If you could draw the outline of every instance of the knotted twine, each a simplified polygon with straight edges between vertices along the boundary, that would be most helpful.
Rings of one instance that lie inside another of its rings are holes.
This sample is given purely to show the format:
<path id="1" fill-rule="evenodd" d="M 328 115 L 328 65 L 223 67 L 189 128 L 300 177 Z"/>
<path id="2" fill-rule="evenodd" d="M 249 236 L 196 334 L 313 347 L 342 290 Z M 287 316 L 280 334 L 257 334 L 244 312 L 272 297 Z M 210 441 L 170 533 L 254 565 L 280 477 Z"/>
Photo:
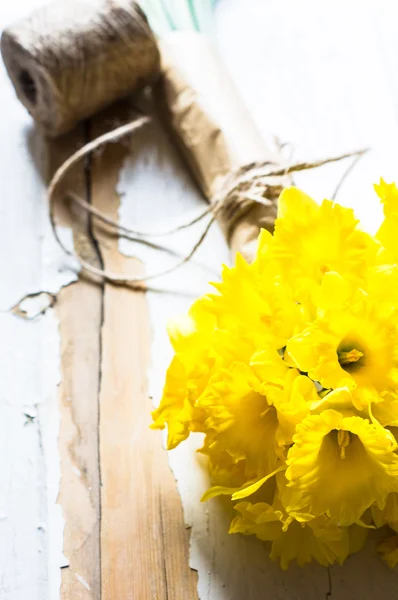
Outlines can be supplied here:
<path id="1" fill-rule="evenodd" d="M 80 120 L 91 115 L 134 90 L 152 83 L 160 73 L 160 59 L 158 46 L 145 16 L 134 0 L 61 0 L 35 11 L 30 17 L 5 30 L 1 40 L 1 50 L 6 67 L 20 100 L 49 137 L 54 137 L 68 131 Z M 56 240 L 65 252 L 77 260 L 84 271 L 113 283 L 135 285 L 171 272 L 188 261 L 203 242 L 212 224 L 218 219 L 229 242 L 237 225 L 257 207 L 265 207 L 258 225 L 272 231 L 277 212 L 276 203 L 287 175 L 296 171 L 313 168 L 351 155 L 345 155 L 312 163 L 298 163 L 285 166 L 268 161 L 247 164 L 223 178 L 210 202 L 210 206 L 195 218 L 167 232 L 153 234 L 135 230 L 122 226 L 71 192 L 68 197 L 93 216 L 125 236 L 141 241 L 144 236 L 165 235 L 189 227 L 209 214 L 211 218 L 193 248 L 180 262 L 166 270 L 141 277 L 126 277 L 95 267 L 65 247 L 57 232 L 54 213 L 54 194 L 56 187 L 73 165 L 108 142 L 114 142 L 142 127 L 150 119 L 142 118 L 101 136 L 74 153 L 55 173 L 48 190 L 51 224 Z"/>
<path id="2" fill-rule="evenodd" d="M 312 169 L 353 156 L 357 158 L 363 155 L 367 150 L 365 149 L 311 162 L 299 162 L 284 166 L 268 161 L 250 163 L 227 175 L 207 208 L 194 218 L 164 232 L 145 232 L 124 226 L 111 218 L 74 193 L 68 193 L 67 197 L 95 218 L 114 229 L 119 233 L 134 241 L 141 241 L 145 237 L 165 236 L 190 227 L 208 215 L 210 218 L 202 233 L 190 251 L 179 261 L 169 268 L 142 276 L 126 276 L 101 268 L 97 268 L 82 258 L 77 252 L 66 247 L 57 232 L 54 210 L 54 201 L 56 188 L 64 178 L 71 168 L 81 160 L 110 142 L 116 142 L 126 136 L 134 133 L 150 122 L 150 116 L 145 116 L 117 128 L 98 137 L 85 145 L 68 158 L 55 173 L 48 187 L 48 198 L 51 227 L 58 244 L 67 255 L 73 257 L 83 271 L 101 279 L 104 282 L 141 288 L 141 283 L 172 273 L 190 260 L 206 238 L 211 226 L 218 219 L 229 242 L 236 225 L 255 207 L 259 205 L 268 207 L 270 218 L 262 226 L 272 232 L 276 213 L 277 200 L 284 187 L 283 180 L 291 173 Z"/>

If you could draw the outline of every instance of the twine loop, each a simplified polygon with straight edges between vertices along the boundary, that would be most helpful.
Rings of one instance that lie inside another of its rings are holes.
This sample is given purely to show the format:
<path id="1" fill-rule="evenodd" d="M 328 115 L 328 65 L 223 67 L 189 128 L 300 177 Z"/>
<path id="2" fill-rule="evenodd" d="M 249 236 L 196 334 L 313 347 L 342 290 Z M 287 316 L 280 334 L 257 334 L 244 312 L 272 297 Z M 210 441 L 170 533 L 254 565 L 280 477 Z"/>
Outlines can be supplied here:
<path id="1" fill-rule="evenodd" d="M 239 222 L 252 210 L 259 205 L 267 207 L 276 214 L 277 200 L 284 187 L 283 181 L 290 173 L 311 169 L 354 156 L 356 162 L 368 149 L 356 151 L 317 161 L 296 163 L 285 166 L 268 161 L 250 163 L 227 175 L 209 206 L 195 217 L 169 230 L 161 232 L 146 232 L 125 227 L 102 212 L 74 193 L 70 192 L 65 196 L 95 218 L 112 228 L 119 234 L 135 242 L 142 242 L 147 237 L 159 237 L 173 234 L 180 230 L 189 228 L 207 216 L 211 216 L 202 233 L 191 250 L 179 261 L 169 268 L 143 276 L 132 277 L 119 274 L 94 266 L 78 255 L 75 249 L 71 250 L 66 247 L 57 232 L 54 210 L 55 190 L 70 169 L 81 160 L 108 143 L 117 141 L 136 132 L 151 121 L 150 116 L 144 116 L 104 134 L 91 141 L 77 151 L 64 162 L 55 173 L 48 187 L 50 222 L 56 240 L 63 251 L 78 262 L 80 269 L 108 283 L 129 286 L 135 289 L 143 289 L 142 283 L 171 273 L 189 261 L 206 238 L 210 228 L 217 218 L 220 221 L 228 240 Z"/>

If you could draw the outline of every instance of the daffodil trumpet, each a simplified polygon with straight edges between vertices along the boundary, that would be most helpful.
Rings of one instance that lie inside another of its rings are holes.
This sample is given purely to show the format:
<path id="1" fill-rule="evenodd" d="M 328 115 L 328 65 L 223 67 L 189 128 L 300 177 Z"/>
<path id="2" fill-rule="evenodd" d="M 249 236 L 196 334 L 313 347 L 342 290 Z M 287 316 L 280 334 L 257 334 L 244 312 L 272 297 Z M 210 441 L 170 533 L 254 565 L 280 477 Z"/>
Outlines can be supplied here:
<path id="1" fill-rule="evenodd" d="M 195 301 L 188 314 L 170 323 L 169 332 L 175 355 L 168 370 L 163 398 L 153 414 L 153 428 L 168 429 L 167 448 L 173 449 L 195 431 L 205 434 L 201 452 L 207 456 L 211 483 L 203 501 L 222 495 L 229 498 L 236 512 L 229 532 L 256 536 L 270 546 L 270 556 L 286 569 L 293 559 L 301 566 L 313 560 L 325 565 L 340 563 L 363 547 L 370 530 L 388 525 L 394 534 L 378 547 L 390 567 L 398 563 L 398 260 L 396 237 L 398 222 L 398 189 L 382 181 L 374 187 L 384 206 L 384 221 L 374 237 L 361 229 L 352 210 L 325 199 L 320 205 L 297 188 L 287 188 L 280 195 L 274 233 L 262 230 L 255 259 L 250 265 L 238 254 L 233 268 L 224 267 L 222 281 L 213 285 L 216 290 Z"/>

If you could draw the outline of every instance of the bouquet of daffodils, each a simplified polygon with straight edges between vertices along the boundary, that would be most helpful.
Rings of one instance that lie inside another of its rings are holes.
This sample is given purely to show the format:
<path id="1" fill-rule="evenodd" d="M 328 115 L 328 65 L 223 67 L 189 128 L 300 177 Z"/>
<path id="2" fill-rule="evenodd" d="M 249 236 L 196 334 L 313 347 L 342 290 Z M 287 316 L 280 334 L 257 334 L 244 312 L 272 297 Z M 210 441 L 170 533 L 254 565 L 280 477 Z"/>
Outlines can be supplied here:
<path id="1" fill-rule="evenodd" d="M 238 254 L 234 268 L 224 268 L 222 282 L 214 285 L 216 292 L 198 299 L 185 317 L 172 323 L 169 331 L 175 354 L 170 366 L 160 407 L 153 412 L 153 428 L 168 428 L 168 449 L 174 448 L 194 431 L 206 434 L 201 452 L 207 455 L 212 487 L 203 495 L 205 500 L 221 495 L 229 497 L 236 512 L 229 532 L 255 535 L 270 544 L 270 556 L 286 568 L 293 558 L 301 565 L 314 559 L 323 565 L 341 563 L 364 545 L 368 531 L 387 524 L 398 533 L 398 222 L 398 188 L 381 180 L 375 189 L 384 206 L 384 221 L 374 238 L 360 229 L 352 211 L 326 199 L 320 206 L 298 188 L 285 189 L 281 195 L 274 235 L 262 230 L 255 259 L 250 266 Z M 391 536 L 378 548 L 392 567 L 398 562 L 398 536 Z"/>

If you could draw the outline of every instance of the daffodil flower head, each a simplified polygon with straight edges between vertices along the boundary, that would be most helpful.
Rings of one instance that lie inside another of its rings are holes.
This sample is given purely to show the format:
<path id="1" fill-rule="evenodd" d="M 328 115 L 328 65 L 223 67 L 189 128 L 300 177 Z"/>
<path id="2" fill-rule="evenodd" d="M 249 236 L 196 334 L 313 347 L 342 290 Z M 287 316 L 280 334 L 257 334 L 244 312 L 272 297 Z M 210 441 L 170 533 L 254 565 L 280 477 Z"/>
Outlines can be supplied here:
<path id="1" fill-rule="evenodd" d="M 288 482 L 289 497 L 287 501 L 287 512 L 300 510 L 305 507 L 316 516 L 324 514 L 335 519 L 342 525 L 350 525 L 359 521 L 363 513 L 374 503 L 382 504 L 386 496 L 397 488 L 398 464 L 398 457 L 395 451 L 397 447 L 395 440 L 390 432 L 380 426 L 358 416 L 345 417 L 335 410 L 329 409 L 318 415 L 309 416 L 298 425 L 293 444 L 288 452 L 286 477 Z"/>
<path id="2" fill-rule="evenodd" d="M 174 352 L 160 404 L 153 413 L 153 429 L 167 428 L 167 449 L 173 449 L 195 431 L 203 435 L 202 453 L 207 461 L 210 480 L 203 502 L 222 495 L 237 511 L 229 532 L 256 536 L 269 546 L 270 556 L 286 569 L 293 560 L 302 565 L 314 560 L 324 565 L 344 562 L 348 555 L 361 549 L 369 531 L 386 525 L 398 533 L 398 244 L 398 188 L 381 180 L 375 188 L 384 206 L 384 220 L 374 237 L 362 230 L 352 210 L 326 199 L 319 204 L 297 188 L 285 189 L 281 195 L 274 235 L 264 230 L 259 237 L 257 255 L 249 266 L 239 254 L 233 267 L 224 266 L 221 281 L 213 283 L 213 290 L 195 302 L 187 314 L 170 322 L 169 335 Z M 391 567 L 398 563 L 398 542 L 396 536 L 382 543 L 379 550 Z"/>

